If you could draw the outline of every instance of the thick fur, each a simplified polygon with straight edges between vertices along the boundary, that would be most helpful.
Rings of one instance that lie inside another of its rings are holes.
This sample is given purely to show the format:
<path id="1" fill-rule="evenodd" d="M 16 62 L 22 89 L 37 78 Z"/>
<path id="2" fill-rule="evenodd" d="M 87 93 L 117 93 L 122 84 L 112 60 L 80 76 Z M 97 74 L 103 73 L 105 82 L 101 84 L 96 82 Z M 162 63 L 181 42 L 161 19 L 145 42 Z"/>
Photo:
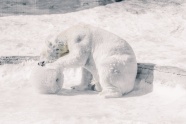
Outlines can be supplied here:
<path id="1" fill-rule="evenodd" d="M 83 67 L 83 76 L 82 83 L 78 86 L 71 87 L 74 89 L 79 90 L 84 90 L 88 88 L 90 81 L 92 75 L 96 83 L 97 90 L 101 91 L 100 94 L 107 98 L 114 97 L 120 97 L 124 94 L 129 92 L 133 89 L 137 71 L 137 64 L 135 55 L 131 47 L 126 41 L 115 35 L 99 28 L 88 25 L 78 25 L 68 29 L 57 36 L 55 40 L 48 43 L 47 47 L 40 58 L 46 58 L 47 61 L 53 59 L 57 60 L 50 64 L 50 66 L 59 66 L 64 68 L 68 68 Z M 68 55 L 66 53 L 69 51 Z"/>

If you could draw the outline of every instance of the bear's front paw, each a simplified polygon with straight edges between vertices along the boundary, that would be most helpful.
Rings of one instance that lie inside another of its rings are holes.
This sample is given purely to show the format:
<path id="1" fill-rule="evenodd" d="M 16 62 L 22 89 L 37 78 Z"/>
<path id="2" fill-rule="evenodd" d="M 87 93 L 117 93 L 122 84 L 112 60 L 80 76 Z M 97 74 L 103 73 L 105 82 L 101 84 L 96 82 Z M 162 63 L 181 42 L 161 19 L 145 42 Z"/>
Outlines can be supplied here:
<path id="1" fill-rule="evenodd" d="M 82 85 L 78 85 L 70 87 L 74 90 L 81 91 L 88 90 L 90 88 L 88 86 Z"/>
<path id="2" fill-rule="evenodd" d="M 46 64 L 46 62 L 44 61 L 38 62 L 38 65 L 41 66 L 45 66 Z"/>

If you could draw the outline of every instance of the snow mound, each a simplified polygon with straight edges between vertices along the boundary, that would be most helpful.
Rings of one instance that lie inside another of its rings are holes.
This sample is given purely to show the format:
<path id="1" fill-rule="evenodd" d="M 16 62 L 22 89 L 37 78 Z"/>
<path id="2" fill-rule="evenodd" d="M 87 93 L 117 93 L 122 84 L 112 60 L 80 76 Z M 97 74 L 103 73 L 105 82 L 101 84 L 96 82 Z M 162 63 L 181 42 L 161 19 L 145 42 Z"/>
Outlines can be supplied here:
<path id="1" fill-rule="evenodd" d="M 49 68 L 38 66 L 37 66 L 33 68 L 32 73 L 30 79 L 31 82 L 35 82 L 34 83 L 36 87 L 40 93 L 49 94 L 57 93 L 57 92 L 61 90 L 63 82 L 63 77 L 62 70 L 58 68 L 57 69 L 55 68 Z"/>

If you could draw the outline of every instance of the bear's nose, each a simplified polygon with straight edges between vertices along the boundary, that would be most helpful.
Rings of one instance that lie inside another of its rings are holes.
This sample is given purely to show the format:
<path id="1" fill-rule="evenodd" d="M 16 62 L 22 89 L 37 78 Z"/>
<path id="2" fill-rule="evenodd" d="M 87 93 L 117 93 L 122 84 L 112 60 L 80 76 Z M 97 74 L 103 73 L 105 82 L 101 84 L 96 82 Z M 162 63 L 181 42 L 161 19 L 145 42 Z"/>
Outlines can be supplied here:
<path id="1" fill-rule="evenodd" d="M 41 61 L 43 62 L 39 62 L 38 65 L 41 66 L 45 66 L 45 61 Z"/>

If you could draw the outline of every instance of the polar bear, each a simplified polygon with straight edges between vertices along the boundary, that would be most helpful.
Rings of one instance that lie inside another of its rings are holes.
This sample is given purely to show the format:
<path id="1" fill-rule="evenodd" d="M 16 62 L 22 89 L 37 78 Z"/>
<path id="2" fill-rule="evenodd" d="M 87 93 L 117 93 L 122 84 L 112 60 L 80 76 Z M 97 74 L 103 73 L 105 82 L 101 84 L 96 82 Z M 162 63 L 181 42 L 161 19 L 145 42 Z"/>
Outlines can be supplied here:
<path id="1" fill-rule="evenodd" d="M 82 79 L 81 84 L 71 88 L 78 90 L 84 90 L 88 88 L 91 81 L 90 80 L 92 76 L 96 83 L 96 90 L 100 91 L 100 95 L 104 96 L 105 98 L 120 97 L 124 94 L 128 93 L 133 89 L 137 72 L 137 64 L 135 55 L 130 45 L 126 41 L 119 37 L 111 33 L 100 28 L 88 25 L 81 24 L 72 27 L 64 31 L 56 37 L 54 41 L 49 41 L 47 46 L 44 50 L 41 55 L 41 60 L 38 64 L 42 66 L 46 64 L 46 65 L 51 66 L 59 66 L 62 68 L 71 68 L 82 67 Z"/>

